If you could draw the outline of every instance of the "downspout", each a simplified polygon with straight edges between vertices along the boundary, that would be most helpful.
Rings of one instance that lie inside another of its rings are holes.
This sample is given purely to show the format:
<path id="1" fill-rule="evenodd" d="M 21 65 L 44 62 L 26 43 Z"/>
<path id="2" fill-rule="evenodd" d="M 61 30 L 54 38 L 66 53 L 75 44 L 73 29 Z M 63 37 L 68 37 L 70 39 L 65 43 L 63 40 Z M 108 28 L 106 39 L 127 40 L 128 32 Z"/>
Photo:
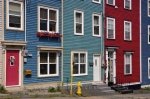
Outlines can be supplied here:
<path id="1" fill-rule="evenodd" d="M 61 14 L 62 19 L 61 17 L 62 24 L 61 22 L 62 26 L 61 24 L 61 29 L 62 33 L 61 31 L 62 34 L 61 43 L 62 49 L 63 47 L 63 10 L 64 12 L 63 8 L 64 4 L 63 5 L 64 1 L 65 0 L 61 0 L 61 12 L 62 16 Z M 61 70 L 61 84 L 63 87 L 63 81 L 64 83 L 63 79 L 64 81 L 63 76 L 63 48 L 62 51 L 62 55 L 61 53 L 62 60 L 61 65 L 62 63 L 61 67 L 62 65 Z"/>
<path id="2" fill-rule="evenodd" d="M 141 12 L 142 14 L 141 7 L 142 9 L 141 5 L 142 7 L 141 2 L 143 1 L 139 0 L 140 8 L 139 6 L 140 10 L 139 9 L 140 13 L 139 11 L 140 19 L 140 25 L 139 23 L 140 27 L 140 30 L 139 34 L 140 38 L 140 82 L 142 85 L 142 33 L 141 35 L 142 31 L 141 29 L 142 23 L 142 18 L 141 14 L 142 16 Z"/>
<path id="3" fill-rule="evenodd" d="M 103 1 L 102 6 L 103 10 L 102 11 L 102 29 L 101 42 L 101 52 L 102 58 L 101 59 L 102 63 L 101 61 L 101 66 L 105 65 L 104 59 L 105 60 L 104 54 L 105 52 L 104 47 L 105 49 L 104 41 L 104 37 L 105 25 L 104 27 L 105 23 L 104 25 L 105 21 L 105 2 L 103 0 L 102 3 Z M 104 77 L 103 80 L 105 80 L 104 74 L 103 76 Z M 105 68 L 103 72 L 104 72 L 105 75 Z"/>
<path id="4" fill-rule="evenodd" d="M 26 0 L 25 1 L 25 5 L 24 6 L 25 12 L 23 13 L 25 14 L 24 17 L 25 15 L 24 22 L 25 27 L 24 25 L 25 31 L 25 43 L 26 41 Z"/>

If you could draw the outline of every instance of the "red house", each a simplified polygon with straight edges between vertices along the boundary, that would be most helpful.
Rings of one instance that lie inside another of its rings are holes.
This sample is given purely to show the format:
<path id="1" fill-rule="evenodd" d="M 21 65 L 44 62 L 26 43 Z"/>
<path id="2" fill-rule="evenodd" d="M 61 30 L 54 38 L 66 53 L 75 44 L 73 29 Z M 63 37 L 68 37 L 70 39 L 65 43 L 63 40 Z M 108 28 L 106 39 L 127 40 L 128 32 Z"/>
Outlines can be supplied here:
<path id="1" fill-rule="evenodd" d="M 106 83 L 109 83 L 110 82 L 114 84 L 134 85 L 140 85 L 140 1 L 138 0 L 105 0 L 105 58 L 106 66 L 105 77 Z"/>

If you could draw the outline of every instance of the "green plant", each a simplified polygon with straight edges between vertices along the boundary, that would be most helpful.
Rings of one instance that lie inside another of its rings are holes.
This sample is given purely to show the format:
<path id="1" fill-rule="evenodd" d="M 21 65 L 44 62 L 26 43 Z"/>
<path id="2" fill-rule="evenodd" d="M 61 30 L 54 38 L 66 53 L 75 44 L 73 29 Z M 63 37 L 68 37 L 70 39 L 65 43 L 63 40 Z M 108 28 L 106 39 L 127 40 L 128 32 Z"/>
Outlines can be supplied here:
<path id="1" fill-rule="evenodd" d="M 0 93 L 6 93 L 7 92 L 5 88 L 3 87 L 5 86 L 0 85 Z"/>
<path id="2" fill-rule="evenodd" d="M 48 92 L 56 92 L 57 90 L 53 87 L 49 87 L 48 90 Z"/>

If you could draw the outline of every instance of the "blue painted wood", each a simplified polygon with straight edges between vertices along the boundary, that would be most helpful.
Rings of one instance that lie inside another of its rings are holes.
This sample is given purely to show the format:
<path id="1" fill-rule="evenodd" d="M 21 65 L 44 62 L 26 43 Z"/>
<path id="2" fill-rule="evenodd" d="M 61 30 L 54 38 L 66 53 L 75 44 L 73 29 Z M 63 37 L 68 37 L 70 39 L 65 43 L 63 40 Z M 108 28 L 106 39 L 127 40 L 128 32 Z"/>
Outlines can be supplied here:
<path id="1" fill-rule="evenodd" d="M 38 64 L 37 61 L 37 46 L 51 46 L 60 47 L 61 45 L 61 39 L 59 38 L 45 38 L 37 37 L 38 23 L 38 6 L 48 7 L 51 8 L 55 8 L 59 10 L 59 25 L 60 31 L 59 31 L 61 34 L 61 4 L 60 0 L 29 0 L 29 2 L 27 2 L 27 20 L 26 19 L 27 25 L 27 40 L 28 44 L 27 45 L 27 49 L 29 52 L 29 53 L 33 55 L 32 57 L 28 58 L 28 60 L 24 67 L 24 69 L 31 69 L 33 73 L 32 74 L 31 78 L 24 78 L 24 82 L 25 84 L 29 83 L 46 82 L 52 82 L 61 81 L 61 56 L 59 60 L 60 61 L 59 68 L 59 76 L 53 77 L 42 77 L 38 78 L 37 75 Z"/>
<path id="2" fill-rule="evenodd" d="M 93 80 L 93 67 L 90 67 L 89 64 L 90 62 L 93 63 L 93 54 L 100 54 L 101 52 L 101 47 L 103 47 L 103 45 L 101 45 L 101 37 L 93 37 L 92 34 L 92 15 L 93 13 L 97 13 L 101 14 L 103 10 L 102 5 L 103 4 L 97 4 L 92 2 L 92 0 L 64 0 L 64 20 L 63 18 L 64 24 L 64 33 L 63 31 L 64 38 L 63 42 L 64 48 L 64 55 L 63 59 L 64 65 L 63 63 L 64 77 L 64 82 L 67 82 L 67 78 L 70 82 L 70 77 L 71 57 L 71 51 L 75 51 L 84 50 L 88 53 L 88 75 L 84 76 L 81 76 L 73 77 L 73 82 L 82 81 L 89 81 Z M 85 35 L 81 36 L 74 35 L 74 10 L 84 11 L 84 34 Z"/>
<path id="3" fill-rule="evenodd" d="M 150 58 L 150 52 L 149 54 L 150 49 L 150 45 L 148 43 L 148 25 L 150 25 L 150 17 L 148 17 L 148 1 L 146 0 L 141 0 L 141 37 L 142 43 L 141 41 L 142 45 L 142 53 L 141 57 L 142 61 L 142 67 L 141 65 L 142 69 L 142 85 L 146 85 L 150 84 L 150 79 L 148 79 L 148 58 Z"/>

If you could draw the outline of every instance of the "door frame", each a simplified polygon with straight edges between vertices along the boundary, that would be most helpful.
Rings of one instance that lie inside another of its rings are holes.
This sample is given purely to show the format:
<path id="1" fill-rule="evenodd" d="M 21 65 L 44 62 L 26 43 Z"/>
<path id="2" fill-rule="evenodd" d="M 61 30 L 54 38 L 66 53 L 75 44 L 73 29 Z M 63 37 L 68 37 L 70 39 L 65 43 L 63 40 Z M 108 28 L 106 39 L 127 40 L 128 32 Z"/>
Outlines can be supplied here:
<path id="1" fill-rule="evenodd" d="M 100 54 L 93 54 L 93 82 L 102 82 L 102 78 L 101 75 L 102 77 L 101 72 L 102 72 L 101 65 L 102 64 L 101 61 L 102 63 L 101 58 L 102 58 Z M 100 58 L 99 63 L 100 61 L 99 68 L 99 78 L 100 76 L 99 81 L 94 81 L 94 57 L 99 57 Z"/>
<path id="2" fill-rule="evenodd" d="M 21 73 L 23 69 L 22 64 L 21 58 L 22 59 L 21 53 L 21 49 L 15 49 L 7 48 L 5 51 L 5 59 L 4 57 L 5 61 L 4 64 L 5 62 L 5 68 L 4 66 L 5 70 L 5 78 L 4 83 L 5 87 L 17 87 L 21 86 L 22 82 L 22 74 Z M 6 67 L 6 59 L 7 55 L 6 57 L 7 51 L 8 50 L 18 50 L 19 52 L 19 68 L 18 66 L 19 70 L 19 78 L 18 85 L 14 85 L 8 86 L 6 84 L 6 74 L 7 76 L 6 70 L 7 72 Z"/>
<path id="3" fill-rule="evenodd" d="M 107 67 L 105 72 L 106 76 L 106 82 L 108 85 L 108 53 L 109 51 L 113 51 L 113 61 L 114 59 L 113 66 L 113 83 L 116 84 L 116 50 L 114 49 L 107 49 L 106 52 L 106 61 Z"/>

